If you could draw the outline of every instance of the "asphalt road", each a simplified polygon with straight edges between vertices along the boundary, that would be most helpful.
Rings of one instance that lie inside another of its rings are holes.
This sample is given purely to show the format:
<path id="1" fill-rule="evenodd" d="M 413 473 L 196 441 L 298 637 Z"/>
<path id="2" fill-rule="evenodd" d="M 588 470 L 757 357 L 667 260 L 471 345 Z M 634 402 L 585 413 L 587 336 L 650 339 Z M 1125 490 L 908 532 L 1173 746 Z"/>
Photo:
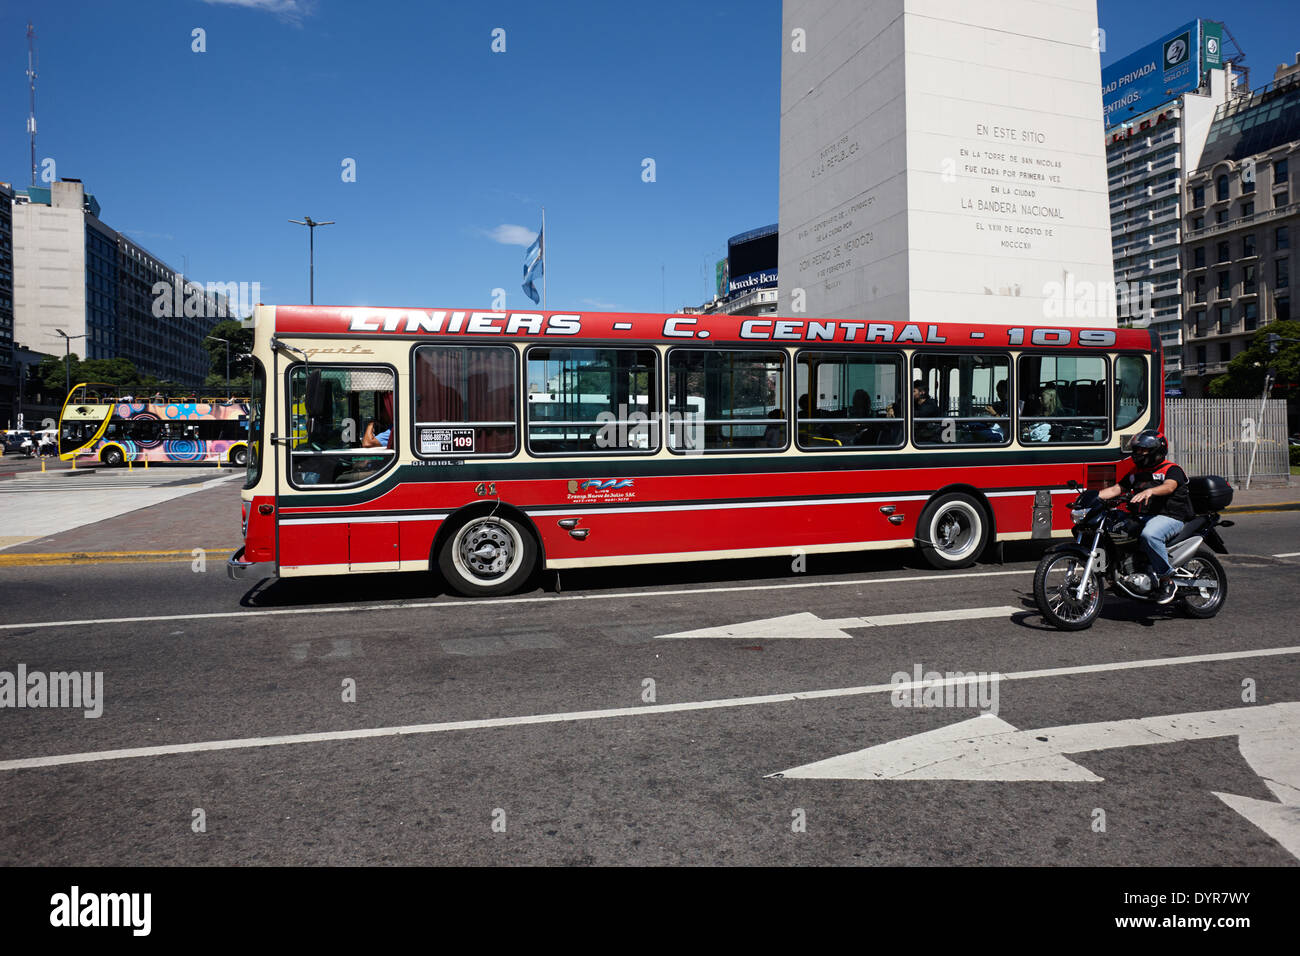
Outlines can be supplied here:
<path id="1" fill-rule="evenodd" d="M 1300 552 L 1300 512 L 1237 516 L 1228 538 L 1230 592 L 1224 613 L 1206 622 L 1112 598 L 1091 631 L 1066 635 L 1045 628 L 1032 605 L 1033 547 L 1008 548 L 1007 561 L 949 574 L 931 571 L 905 552 L 816 559 L 800 574 L 781 560 L 568 572 L 517 598 L 471 601 L 442 595 L 431 575 L 364 576 L 288 581 L 227 580 L 220 554 L 198 572 L 188 562 L 0 569 L 0 670 L 103 672 L 102 717 L 71 709 L 0 709 L 0 864 L 904 864 L 1297 865 L 1284 842 L 1297 823 L 1265 778 L 1281 780 L 1300 731 L 1300 634 L 1293 604 L 1300 580 Z M 969 706 L 893 706 L 891 677 L 921 671 L 998 673 L 996 717 Z M 869 753 L 835 779 L 797 776 L 801 766 L 930 732 L 930 736 Z M 805 616 L 732 637 L 663 636 L 794 615 Z M 228 742 L 110 759 L 112 750 Z M 1281 843 L 1228 802 L 1238 799 L 1282 835 Z M 973 780 L 991 753 L 1027 752 Z M 1142 718 L 1209 712 L 1215 716 L 1134 725 Z M 988 616 L 936 621 L 942 612 L 975 608 Z"/>

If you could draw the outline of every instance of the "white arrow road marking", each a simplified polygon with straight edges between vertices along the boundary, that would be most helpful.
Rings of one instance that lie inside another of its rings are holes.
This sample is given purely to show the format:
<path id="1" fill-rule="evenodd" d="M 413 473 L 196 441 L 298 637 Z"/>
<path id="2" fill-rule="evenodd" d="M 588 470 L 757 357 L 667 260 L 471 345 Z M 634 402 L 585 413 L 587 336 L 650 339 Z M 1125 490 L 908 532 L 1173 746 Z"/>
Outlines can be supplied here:
<path id="1" fill-rule="evenodd" d="M 1007 606 L 946 610 L 824 620 L 809 612 L 722 626 L 704 628 L 658 636 L 657 639 L 706 639 L 711 638 L 761 640 L 780 639 L 852 639 L 845 629 L 889 626 L 987 618 L 1008 617 L 1025 609 Z"/>
<path id="2" fill-rule="evenodd" d="M 1300 703 L 1288 702 L 1271 705 L 1160 716 L 1021 731 L 993 715 L 983 715 L 933 730 L 794 768 L 768 776 L 813 779 L 853 779 L 1098 782 L 1103 779 L 1062 755 L 1178 741 L 1237 736 L 1243 757 L 1281 802 L 1271 802 L 1215 792 L 1215 796 L 1300 858 Z"/>

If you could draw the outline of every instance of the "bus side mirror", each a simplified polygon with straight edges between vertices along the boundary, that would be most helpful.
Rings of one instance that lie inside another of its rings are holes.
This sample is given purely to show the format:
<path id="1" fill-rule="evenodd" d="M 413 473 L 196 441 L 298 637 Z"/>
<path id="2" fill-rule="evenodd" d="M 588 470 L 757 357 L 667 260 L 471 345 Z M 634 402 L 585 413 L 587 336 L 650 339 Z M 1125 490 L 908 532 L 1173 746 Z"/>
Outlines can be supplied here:
<path id="1" fill-rule="evenodd" d="M 320 407 L 322 398 L 321 379 L 321 374 L 319 370 L 310 370 L 307 377 L 305 393 L 306 413 L 313 418 L 318 417 L 323 413 Z"/>

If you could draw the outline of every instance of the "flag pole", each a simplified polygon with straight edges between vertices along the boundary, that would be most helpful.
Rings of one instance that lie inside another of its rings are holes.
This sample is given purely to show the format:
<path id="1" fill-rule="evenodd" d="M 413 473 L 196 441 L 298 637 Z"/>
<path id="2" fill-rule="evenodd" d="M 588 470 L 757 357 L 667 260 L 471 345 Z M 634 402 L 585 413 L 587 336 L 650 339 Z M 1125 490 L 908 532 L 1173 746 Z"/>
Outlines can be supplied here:
<path id="1" fill-rule="evenodd" d="M 540 248 L 543 276 L 543 310 L 547 309 L 546 288 L 547 279 L 546 256 L 545 223 L 545 207 L 541 206 L 541 250 Z"/>

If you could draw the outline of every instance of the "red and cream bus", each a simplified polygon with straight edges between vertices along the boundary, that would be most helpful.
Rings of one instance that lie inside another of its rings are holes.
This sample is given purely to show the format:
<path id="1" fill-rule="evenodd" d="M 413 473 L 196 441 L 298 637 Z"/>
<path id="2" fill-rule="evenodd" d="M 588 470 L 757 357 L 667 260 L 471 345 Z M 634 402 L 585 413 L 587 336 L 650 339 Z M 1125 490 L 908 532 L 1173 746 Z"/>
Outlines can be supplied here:
<path id="1" fill-rule="evenodd" d="M 774 317 L 287 306 L 258 306 L 255 315 L 255 378 L 249 420 L 249 470 L 243 494 L 244 546 L 228 562 L 233 575 L 267 562 L 279 576 L 434 570 L 462 595 L 496 595 L 520 589 L 536 570 L 916 547 L 938 568 L 967 567 L 992 543 L 1068 534 L 1068 516 L 1055 506 L 1070 479 L 1101 488 L 1122 473 L 1128 437 L 1163 423 L 1159 340 L 1146 330 L 1013 327 Z"/>

